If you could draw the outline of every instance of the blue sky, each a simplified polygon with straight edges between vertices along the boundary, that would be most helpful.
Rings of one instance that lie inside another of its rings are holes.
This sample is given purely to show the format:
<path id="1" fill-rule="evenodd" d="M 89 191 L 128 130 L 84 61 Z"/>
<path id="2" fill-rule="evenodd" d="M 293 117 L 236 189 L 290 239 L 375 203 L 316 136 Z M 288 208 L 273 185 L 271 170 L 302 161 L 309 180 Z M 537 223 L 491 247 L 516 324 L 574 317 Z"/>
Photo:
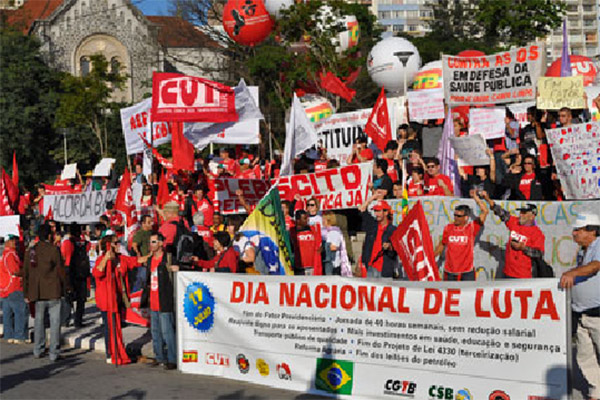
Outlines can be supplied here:
<path id="1" fill-rule="evenodd" d="M 142 11 L 146 15 L 167 15 L 169 6 L 167 0 L 132 0 L 132 3 Z"/>

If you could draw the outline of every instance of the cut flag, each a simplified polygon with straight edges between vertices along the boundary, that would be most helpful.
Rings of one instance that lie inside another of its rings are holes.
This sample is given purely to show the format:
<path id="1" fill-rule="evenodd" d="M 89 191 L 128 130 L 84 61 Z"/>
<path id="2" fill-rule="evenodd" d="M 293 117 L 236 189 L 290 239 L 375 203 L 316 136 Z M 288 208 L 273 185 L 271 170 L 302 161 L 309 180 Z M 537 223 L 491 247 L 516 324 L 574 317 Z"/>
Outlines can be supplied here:
<path id="1" fill-rule="evenodd" d="M 157 198 L 157 202 L 158 206 L 162 209 L 166 203 L 170 201 L 169 190 L 168 188 L 166 174 L 163 172 L 160 177 L 158 187 Z"/>
<path id="2" fill-rule="evenodd" d="M 18 166 L 16 158 L 16 152 L 13 152 L 13 164 L 12 177 L 12 181 L 16 187 L 18 187 L 19 179 Z"/>
<path id="3" fill-rule="evenodd" d="M 10 205 L 8 194 L 6 189 L 6 185 L 4 183 L 4 179 L 0 179 L 0 216 L 7 216 L 14 215 L 14 213 Z M 1 173 L 4 173 L 3 169 Z"/>
<path id="4" fill-rule="evenodd" d="M 131 175 L 128 169 L 126 168 L 121 179 L 120 185 L 115 202 L 114 209 L 123 213 L 125 217 L 126 225 L 126 239 L 130 235 L 137 225 L 137 216 L 136 207 L 133 200 L 131 185 Z"/>
<path id="5" fill-rule="evenodd" d="M 382 151 L 384 151 L 388 141 L 392 140 L 391 127 L 384 87 L 381 92 L 373 108 L 370 116 L 365 127 L 365 132 L 373 141 L 378 148 Z"/>
<path id="6" fill-rule="evenodd" d="M 18 204 L 19 198 L 19 193 L 18 186 L 15 185 L 12 179 L 6 172 L 3 168 L 2 170 L 2 178 L 10 207 L 14 210 Z"/>
<path id="7" fill-rule="evenodd" d="M 293 159 L 318 143 L 318 137 L 313 124 L 309 119 L 298 97 L 294 93 L 290 115 L 290 121 L 287 127 L 285 144 L 280 173 L 280 176 L 293 175 L 292 165 Z"/>
<path id="8" fill-rule="evenodd" d="M 261 274 L 284 275 L 293 275 L 294 265 L 294 258 L 289 233 L 286 229 L 285 220 L 281 206 L 278 186 L 274 185 L 264 197 L 260 200 L 255 209 L 248 217 L 239 230 L 239 234 L 254 245 L 259 250 L 255 262 L 255 267 Z"/>
<path id="9" fill-rule="evenodd" d="M 399 257 L 408 278 L 412 281 L 439 281 L 440 279 L 437 265 L 435 261 L 433 246 L 428 224 L 420 200 L 413 207 L 408 214 L 402 221 L 391 237 L 391 242 Z"/>
<path id="10" fill-rule="evenodd" d="M 347 87 L 345 83 L 341 81 L 338 77 L 328 70 L 326 74 L 319 72 L 320 85 L 323 89 L 333 94 L 338 95 L 343 98 L 350 103 L 356 94 L 356 91 Z"/>
<path id="11" fill-rule="evenodd" d="M 572 76 L 571 64 L 570 60 L 568 40 L 567 27 L 567 21 L 565 18 L 563 21 L 563 42 L 561 58 L 561 66 L 560 77 L 568 77 Z"/>
<path id="12" fill-rule="evenodd" d="M 195 167 L 194 162 L 194 146 L 187 140 L 183 134 L 183 122 L 172 122 L 170 126 L 172 141 L 173 168 L 176 170 L 194 171 Z"/>
<path id="13" fill-rule="evenodd" d="M 461 195 L 460 186 L 460 177 L 454 151 L 450 141 L 450 137 L 454 137 L 454 127 L 452 110 L 449 108 L 447 113 L 445 122 L 444 123 L 443 132 L 437 157 L 440 161 L 440 173 L 448 176 L 455 187 L 453 193 L 457 196 Z"/>

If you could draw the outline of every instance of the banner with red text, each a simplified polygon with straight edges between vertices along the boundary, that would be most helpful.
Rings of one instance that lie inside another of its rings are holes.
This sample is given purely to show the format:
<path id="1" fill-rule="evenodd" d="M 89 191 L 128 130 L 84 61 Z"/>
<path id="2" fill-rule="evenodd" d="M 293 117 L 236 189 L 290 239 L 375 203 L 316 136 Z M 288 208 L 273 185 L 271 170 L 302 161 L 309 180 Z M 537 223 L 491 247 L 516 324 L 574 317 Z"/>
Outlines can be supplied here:
<path id="1" fill-rule="evenodd" d="M 355 140 L 360 136 L 364 136 L 364 129 L 371 113 L 371 109 L 362 109 L 357 111 L 335 114 L 325 119 L 320 120 L 314 124 L 315 129 L 317 132 L 319 143 L 319 147 L 324 147 L 327 151 L 327 157 L 330 159 L 335 159 L 339 161 L 341 165 L 345 165 L 349 163 L 352 153 L 352 148 Z"/>
<path id="2" fill-rule="evenodd" d="M 321 210 L 356 208 L 362 204 L 368 196 L 368 186 L 371 181 L 372 171 L 372 163 L 362 163 L 349 165 L 334 169 L 329 169 L 309 174 L 303 174 L 280 177 L 272 182 L 279 185 L 280 198 L 291 200 L 297 193 L 304 200 L 314 197 L 319 201 Z"/>
<path id="3" fill-rule="evenodd" d="M 567 308 L 566 292 L 558 289 L 558 279 L 515 280 L 490 283 L 470 282 L 404 282 L 324 276 L 261 276 L 183 272 L 177 274 L 177 302 L 178 367 L 181 372 L 215 376 L 301 392 L 346 398 L 371 399 L 375 398 L 448 399 L 567 399 L 567 362 L 572 344 L 567 329 L 570 312 Z"/>
<path id="4" fill-rule="evenodd" d="M 246 213 L 246 211 L 240 202 L 236 192 L 241 190 L 247 204 L 253 209 L 269 190 L 271 186 L 269 180 L 247 179 L 219 178 L 212 179 L 214 186 L 215 200 L 218 201 L 219 208 L 219 212 L 223 214 L 229 214 Z"/>
<path id="5" fill-rule="evenodd" d="M 120 110 L 122 127 L 127 153 L 128 155 L 140 153 L 144 152 L 146 147 L 140 137 L 140 135 L 155 147 L 171 141 L 171 134 L 166 122 L 159 122 L 153 123 L 152 132 L 153 130 L 153 138 L 151 139 L 149 133 L 149 124 L 151 121 L 151 111 L 152 99 L 148 98 L 135 105 Z"/>
<path id="6" fill-rule="evenodd" d="M 481 105 L 511 103 L 529 100 L 535 100 L 537 79 L 541 76 L 544 50 L 543 43 L 537 43 L 532 45 L 486 56 L 470 57 L 462 57 L 443 55 L 443 80 L 446 103 L 451 106 L 462 105 Z"/>
<path id="7" fill-rule="evenodd" d="M 232 87 L 202 78 L 173 73 L 158 73 L 153 73 L 152 117 L 153 121 L 205 122 L 231 122 L 239 120 L 235 108 L 235 95 Z"/>

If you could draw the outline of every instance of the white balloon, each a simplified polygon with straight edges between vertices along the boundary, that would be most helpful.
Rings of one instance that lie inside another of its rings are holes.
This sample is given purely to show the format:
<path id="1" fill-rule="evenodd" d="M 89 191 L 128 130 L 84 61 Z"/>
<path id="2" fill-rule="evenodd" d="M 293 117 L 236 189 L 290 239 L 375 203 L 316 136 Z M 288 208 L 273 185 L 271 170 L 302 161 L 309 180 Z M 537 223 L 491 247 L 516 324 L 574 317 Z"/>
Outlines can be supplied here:
<path id="1" fill-rule="evenodd" d="M 332 26 L 342 24 L 344 30 L 339 33 L 336 38 L 332 38 L 332 43 L 335 47 L 336 53 L 340 54 L 346 50 L 357 45 L 360 35 L 360 28 L 356 16 L 352 15 L 339 16 L 339 12 L 334 12 L 331 6 L 323 5 L 318 10 L 316 15 L 317 25 L 316 25 L 319 30 L 324 32 L 330 30 Z"/>
<path id="2" fill-rule="evenodd" d="M 288 8 L 294 4 L 294 0 L 264 0 L 264 4 L 267 11 L 270 15 L 277 19 L 279 19 L 281 15 L 281 11 Z"/>
<path id="3" fill-rule="evenodd" d="M 315 123 L 322 119 L 326 118 L 337 112 L 332 104 L 327 98 L 320 96 L 312 94 L 308 94 L 300 98 L 300 101 L 311 121 Z"/>
<path id="4" fill-rule="evenodd" d="M 397 37 L 389 37 L 377 43 L 372 49 L 367 60 L 367 66 L 370 77 L 379 87 L 385 87 L 386 92 L 397 93 L 402 93 L 404 90 L 404 83 L 406 78 L 407 87 L 410 86 L 421 64 L 421 59 L 417 48 L 406 39 Z M 398 58 L 398 52 L 406 52 L 413 53 L 409 56 L 405 68 Z"/>

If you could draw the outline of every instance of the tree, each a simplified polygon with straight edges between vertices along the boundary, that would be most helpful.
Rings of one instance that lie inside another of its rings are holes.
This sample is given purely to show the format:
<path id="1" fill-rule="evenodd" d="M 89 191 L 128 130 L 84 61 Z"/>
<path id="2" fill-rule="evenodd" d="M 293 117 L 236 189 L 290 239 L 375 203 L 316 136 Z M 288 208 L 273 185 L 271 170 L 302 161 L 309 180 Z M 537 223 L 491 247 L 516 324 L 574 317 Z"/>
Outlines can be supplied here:
<path id="1" fill-rule="evenodd" d="M 40 42 L 34 37 L 28 36 L 4 27 L 0 32 L 0 165 L 6 168 L 12 165 L 12 154 L 16 152 L 19 169 L 20 181 L 30 188 L 34 184 L 47 180 L 53 177 L 59 165 L 48 158 L 47 154 L 54 148 L 63 145 L 53 127 L 53 117 L 58 106 L 60 74 L 45 64 L 40 53 Z"/>
<path id="2" fill-rule="evenodd" d="M 57 128 L 68 129 L 72 145 L 69 149 L 69 162 L 80 162 L 89 168 L 93 166 L 98 159 L 112 155 L 120 159 L 123 154 L 123 146 L 109 146 L 110 143 L 122 143 L 119 115 L 119 111 L 125 104 L 112 101 L 111 97 L 115 91 L 123 88 L 127 78 L 120 70 L 120 66 L 114 63 L 110 64 L 102 55 L 92 55 L 90 59 L 91 68 L 88 74 L 80 77 L 65 74 L 61 82 L 61 88 L 60 103 L 54 123 Z M 57 149 L 54 153 L 55 158 L 60 159 L 63 155 L 61 149 Z"/>

